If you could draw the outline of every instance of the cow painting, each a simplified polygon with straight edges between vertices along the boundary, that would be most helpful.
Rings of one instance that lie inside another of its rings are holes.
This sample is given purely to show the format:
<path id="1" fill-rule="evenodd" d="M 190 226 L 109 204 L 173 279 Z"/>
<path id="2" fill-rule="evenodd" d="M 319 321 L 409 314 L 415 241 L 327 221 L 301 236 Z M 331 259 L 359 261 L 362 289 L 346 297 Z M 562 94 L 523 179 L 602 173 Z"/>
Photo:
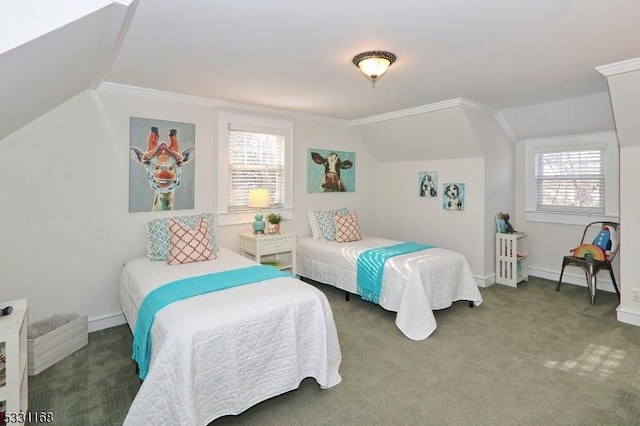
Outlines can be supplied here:
<path id="1" fill-rule="evenodd" d="M 318 150 L 310 150 L 310 158 L 320 171 L 320 177 L 317 170 L 313 173 L 309 172 L 308 192 L 353 192 L 355 182 L 354 177 L 354 173 L 350 173 L 349 179 L 343 179 L 340 172 L 352 169 L 354 164 L 348 157 L 354 158 L 354 153 L 342 153 L 333 151 L 326 153 L 318 152 Z"/>

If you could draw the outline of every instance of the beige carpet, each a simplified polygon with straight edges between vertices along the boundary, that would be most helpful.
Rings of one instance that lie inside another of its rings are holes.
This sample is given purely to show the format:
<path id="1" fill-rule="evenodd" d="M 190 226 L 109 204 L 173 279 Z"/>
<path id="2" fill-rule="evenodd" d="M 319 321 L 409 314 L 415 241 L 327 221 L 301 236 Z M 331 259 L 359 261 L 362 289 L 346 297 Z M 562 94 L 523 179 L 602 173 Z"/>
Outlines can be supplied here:
<path id="1" fill-rule="evenodd" d="M 557 293 L 554 282 L 533 278 L 517 288 L 495 285 L 481 290 L 485 303 L 474 309 L 461 301 L 448 309 L 436 312 L 438 328 L 427 340 L 417 342 L 406 339 L 394 325 L 395 314 L 352 296 L 350 302 L 344 301 L 344 292 L 319 284 L 330 300 L 338 329 L 343 357 L 341 385 L 322 391 L 313 379 L 304 380 L 299 389 L 261 403 L 238 416 L 226 416 L 212 424 L 266 425 L 640 425 L 640 328 L 615 321 L 616 294 L 598 292 L 596 305 L 590 305 L 587 288 L 565 285 Z M 120 425 L 138 386 L 130 356 L 131 335 L 126 325 L 91 334 L 87 347 L 35 377 L 30 382 L 30 409 L 53 411 L 58 425 Z"/>

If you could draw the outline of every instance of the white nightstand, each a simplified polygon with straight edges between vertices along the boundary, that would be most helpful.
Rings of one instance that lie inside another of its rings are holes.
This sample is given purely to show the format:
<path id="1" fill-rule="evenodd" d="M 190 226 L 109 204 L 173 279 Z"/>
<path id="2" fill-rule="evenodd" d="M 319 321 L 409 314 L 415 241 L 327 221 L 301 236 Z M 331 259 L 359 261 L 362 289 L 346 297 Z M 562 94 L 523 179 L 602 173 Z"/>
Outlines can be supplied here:
<path id="1" fill-rule="evenodd" d="M 256 234 L 249 232 L 239 234 L 240 240 L 240 254 L 253 259 L 257 262 L 268 264 L 272 263 L 281 270 L 288 270 L 295 274 L 296 249 L 296 242 L 297 234 L 286 233 L 282 234 Z M 265 257 L 270 257 L 270 259 L 262 259 Z"/>

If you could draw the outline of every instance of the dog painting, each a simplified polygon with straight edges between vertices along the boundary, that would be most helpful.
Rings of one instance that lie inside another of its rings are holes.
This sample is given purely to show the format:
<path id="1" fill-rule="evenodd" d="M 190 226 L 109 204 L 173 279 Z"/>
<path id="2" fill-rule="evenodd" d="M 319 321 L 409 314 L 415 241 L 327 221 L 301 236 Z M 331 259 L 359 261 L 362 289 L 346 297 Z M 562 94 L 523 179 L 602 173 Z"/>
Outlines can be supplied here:
<path id="1" fill-rule="evenodd" d="M 418 172 L 419 192 L 419 197 L 437 197 L 437 171 L 429 171 L 427 172 Z"/>
<path id="2" fill-rule="evenodd" d="M 464 210 L 465 184 L 463 183 L 443 183 L 443 210 L 456 210 L 460 211 Z"/>

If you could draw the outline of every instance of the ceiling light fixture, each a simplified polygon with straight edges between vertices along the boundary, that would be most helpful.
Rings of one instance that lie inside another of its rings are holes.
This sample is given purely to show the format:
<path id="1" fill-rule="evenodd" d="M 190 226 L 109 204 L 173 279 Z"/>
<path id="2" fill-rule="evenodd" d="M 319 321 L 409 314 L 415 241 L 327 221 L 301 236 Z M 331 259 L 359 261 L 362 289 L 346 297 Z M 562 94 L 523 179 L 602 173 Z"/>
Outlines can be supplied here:
<path id="1" fill-rule="evenodd" d="M 392 53 L 385 51 L 367 51 L 369 52 L 364 52 L 357 55 L 353 58 L 353 62 L 372 83 L 374 87 L 377 80 L 379 78 L 387 71 L 388 67 L 396 61 L 396 56 Z"/>

